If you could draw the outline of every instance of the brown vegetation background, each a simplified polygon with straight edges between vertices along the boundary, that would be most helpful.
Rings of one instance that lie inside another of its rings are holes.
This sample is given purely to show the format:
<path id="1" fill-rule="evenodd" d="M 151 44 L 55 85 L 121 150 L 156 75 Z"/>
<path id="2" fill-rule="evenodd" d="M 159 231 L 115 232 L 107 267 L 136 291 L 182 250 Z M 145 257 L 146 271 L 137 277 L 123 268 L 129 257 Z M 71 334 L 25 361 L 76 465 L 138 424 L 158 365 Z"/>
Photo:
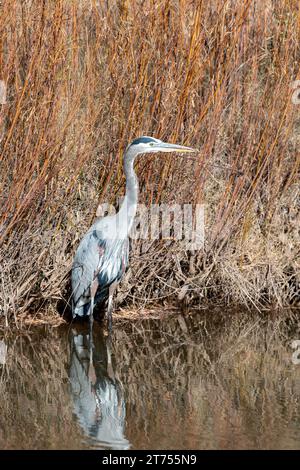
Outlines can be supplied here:
<path id="1" fill-rule="evenodd" d="M 200 148 L 198 156 L 184 160 L 173 155 L 144 157 L 137 164 L 142 202 L 148 205 L 152 202 L 205 204 L 206 229 L 204 250 L 191 254 L 175 241 L 156 241 L 145 247 L 141 241 L 133 243 L 130 269 L 119 296 L 123 303 L 144 306 L 154 302 L 191 302 L 196 305 L 211 302 L 241 304 L 260 309 L 267 305 L 283 306 L 299 304 L 299 230 L 300 214 L 299 191 L 299 125 L 300 107 L 292 102 L 292 85 L 299 76 L 300 13 L 298 0 L 203 1 L 199 0 L 68 1 L 7 0 L 0 5 L 0 77 L 7 85 L 7 103 L 0 105 L 0 312 L 6 319 L 19 317 L 29 311 L 43 311 L 64 296 L 73 255 L 79 240 L 93 220 L 98 204 L 102 202 L 116 203 L 123 190 L 122 153 L 130 139 L 144 134 Z"/>

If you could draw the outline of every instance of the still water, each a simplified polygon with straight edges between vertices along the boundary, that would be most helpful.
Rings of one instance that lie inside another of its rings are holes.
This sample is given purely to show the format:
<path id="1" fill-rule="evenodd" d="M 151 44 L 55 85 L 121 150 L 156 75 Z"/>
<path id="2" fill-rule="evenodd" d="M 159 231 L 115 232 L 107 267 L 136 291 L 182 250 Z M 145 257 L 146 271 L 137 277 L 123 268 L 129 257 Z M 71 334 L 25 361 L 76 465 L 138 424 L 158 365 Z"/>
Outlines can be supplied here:
<path id="1" fill-rule="evenodd" d="M 299 323 L 297 319 L 260 317 L 223 311 L 169 316 L 165 319 L 152 319 L 115 324 L 113 335 L 109 339 L 99 325 L 95 325 L 93 355 L 90 354 L 88 330 L 85 326 L 76 324 L 55 328 L 33 328 L 25 334 L 0 334 L 0 390 L 1 402 L 0 425 L 0 449 L 79 449 L 83 448 L 114 449 L 193 449 L 300 448 L 300 366 L 297 353 L 291 346 L 292 341 L 300 340 Z"/>

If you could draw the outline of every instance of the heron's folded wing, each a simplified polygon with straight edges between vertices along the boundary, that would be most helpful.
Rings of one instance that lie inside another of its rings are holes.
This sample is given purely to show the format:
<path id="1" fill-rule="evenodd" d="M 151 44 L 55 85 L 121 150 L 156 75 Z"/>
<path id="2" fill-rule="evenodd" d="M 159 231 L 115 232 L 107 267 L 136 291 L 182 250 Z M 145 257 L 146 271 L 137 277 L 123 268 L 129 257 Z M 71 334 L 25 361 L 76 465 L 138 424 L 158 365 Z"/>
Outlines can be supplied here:
<path id="1" fill-rule="evenodd" d="M 95 230 L 87 233 L 85 237 L 82 240 L 75 255 L 75 256 L 72 268 L 72 283 L 73 299 L 75 306 L 81 299 L 84 303 L 89 301 L 90 289 L 91 284 L 97 275 L 105 252 L 105 241 L 101 237 L 101 233 Z"/>

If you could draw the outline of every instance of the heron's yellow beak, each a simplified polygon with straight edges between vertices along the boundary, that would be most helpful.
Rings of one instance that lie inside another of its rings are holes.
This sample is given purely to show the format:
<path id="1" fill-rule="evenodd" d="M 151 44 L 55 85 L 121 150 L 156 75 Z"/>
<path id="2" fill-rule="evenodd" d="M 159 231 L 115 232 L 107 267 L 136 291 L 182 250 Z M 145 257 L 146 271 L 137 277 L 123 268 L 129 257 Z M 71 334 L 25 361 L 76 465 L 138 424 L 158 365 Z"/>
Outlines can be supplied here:
<path id="1" fill-rule="evenodd" d="M 196 152 L 199 150 L 188 147 L 175 144 L 165 143 L 166 142 L 162 142 L 153 145 L 153 151 L 171 152 L 186 153 Z"/>

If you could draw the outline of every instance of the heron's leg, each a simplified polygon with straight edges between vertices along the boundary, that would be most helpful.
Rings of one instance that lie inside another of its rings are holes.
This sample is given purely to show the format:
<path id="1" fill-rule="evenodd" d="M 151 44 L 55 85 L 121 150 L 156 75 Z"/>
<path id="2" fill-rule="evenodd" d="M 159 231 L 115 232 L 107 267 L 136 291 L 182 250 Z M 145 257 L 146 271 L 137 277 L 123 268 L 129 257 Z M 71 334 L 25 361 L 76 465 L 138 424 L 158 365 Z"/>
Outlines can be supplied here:
<path id="1" fill-rule="evenodd" d="M 113 302 L 113 297 L 115 290 L 117 286 L 117 282 L 115 282 L 111 284 L 109 288 L 109 294 L 107 311 L 108 327 L 110 333 L 112 330 L 112 320 Z"/>
<path id="2" fill-rule="evenodd" d="M 93 349 L 93 323 L 94 319 L 93 315 L 94 305 L 94 299 L 97 291 L 98 285 L 98 281 L 97 276 L 92 283 L 90 289 L 90 298 L 89 321 L 89 336 L 90 356 L 90 362 L 92 365 L 93 359 L 92 353 Z"/>

